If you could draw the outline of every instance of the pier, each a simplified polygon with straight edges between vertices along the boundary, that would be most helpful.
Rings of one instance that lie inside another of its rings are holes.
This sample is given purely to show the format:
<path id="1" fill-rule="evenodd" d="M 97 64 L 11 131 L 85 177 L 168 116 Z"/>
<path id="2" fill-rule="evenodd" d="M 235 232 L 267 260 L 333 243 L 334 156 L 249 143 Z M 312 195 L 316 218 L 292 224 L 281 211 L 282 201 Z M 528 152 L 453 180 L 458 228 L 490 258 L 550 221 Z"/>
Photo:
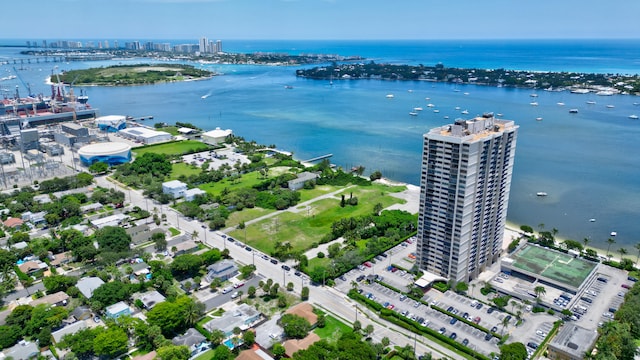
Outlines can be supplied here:
<path id="1" fill-rule="evenodd" d="M 307 160 L 301 161 L 304 162 L 309 163 L 321 160 L 332 157 L 334 155 L 330 153 L 321 156 L 315 157 Z"/>

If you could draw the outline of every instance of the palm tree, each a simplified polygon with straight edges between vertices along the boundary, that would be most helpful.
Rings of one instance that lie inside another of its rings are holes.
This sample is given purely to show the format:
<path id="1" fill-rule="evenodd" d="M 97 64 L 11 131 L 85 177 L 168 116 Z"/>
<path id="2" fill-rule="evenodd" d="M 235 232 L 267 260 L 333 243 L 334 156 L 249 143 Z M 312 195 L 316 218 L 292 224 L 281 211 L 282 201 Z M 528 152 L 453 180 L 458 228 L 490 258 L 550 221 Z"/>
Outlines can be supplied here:
<path id="1" fill-rule="evenodd" d="M 546 288 L 545 290 L 544 286 L 536 286 L 534 289 L 534 291 L 536 295 L 537 299 L 539 299 L 546 294 Z"/>
<path id="2" fill-rule="evenodd" d="M 635 244 L 635 247 L 638 251 L 638 253 L 636 261 L 636 266 L 640 257 L 640 243 L 636 243 L 638 244 Z"/>
<path id="3" fill-rule="evenodd" d="M 608 238 L 607 240 L 608 246 L 607 253 L 607 257 L 609 254 L 609 252 L 611 245 L 615 243 L 615 240 L 613 238 Z"/>
<path id="4" fill-rule="evenodd" d="M 590 239 L 588 238 L 584 238 L 583 241 L 584 247 L 586 251 L 586 249 L 590 241 Z"/>
<path id="5" fill-rule="evenodd" d="M 619 252 L 621 256 L 620 257 L 620 261 L 622 261 L 623 256 L 627 254 L 628 252 L 625 248 L 621 248 L 617 251 Z"/>
<path id="6" fill-rule="evenodd" d="M 356 281 L 351 281 L 351 288 L 355 290 L 356 288 L 357 290 L 358 284 Z"/>
<path id="7" fill-rule="evenodd" d="M 514 311 L 514 307 L 518 304 L 517 303 L 516 301 L 510 301 L 510 304 L 512 308 L 512 312 Z"/>
<path id="8" fill-rule="evenodd" d="M 504 317 L 502 321 L 502 335 L 504 335 L 504 332 L 507 327 L 508 327 L 509 323 L 509 319 L 506 317 Z"/>
<path id="9" fill-rule="evenodd" d="M 185 318 L 185 322 L 190 326 L 195 325 L 200 318 L 204 313 L 205 306 L 203 303 L 195 301 L 191 301 L 186 304 L 186 306 L 184 314 Z"/>

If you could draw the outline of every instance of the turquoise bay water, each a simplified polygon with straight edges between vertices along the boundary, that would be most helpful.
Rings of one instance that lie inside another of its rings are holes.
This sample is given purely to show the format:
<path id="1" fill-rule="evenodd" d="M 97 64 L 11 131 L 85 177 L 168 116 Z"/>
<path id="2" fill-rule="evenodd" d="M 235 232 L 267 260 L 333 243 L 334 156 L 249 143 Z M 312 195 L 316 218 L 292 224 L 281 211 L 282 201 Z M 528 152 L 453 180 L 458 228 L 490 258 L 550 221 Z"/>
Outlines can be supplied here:
<path id="1" fill-rule="evenodd" d="M 635 221 L 640 217 L 640 161 L 637 155 L 640 121 L 627 118 L 632 114 L 640 115 L 640 98 L 631 96 L 602 96 L 536 91 L 538 106 L 530 106 L 532 90 L 461 85 L 455 92 L 453 85 L 427 82 L 355 81 L 320 81 L 295 78 L 295 67 L 212 65 L 196 64 L 225 74 L 211 80 L 124 88 L 87 88 L 91 103 L 102 115 L 121 114 L 136 116 L 154 115 L 154 122 L 191 122 L 206 129 L 231 128 L 236 134 L 294 152 L 295 157 L 302 160 L 329 153 L 333 153 L 332 162 L 347 169 L 362 164 L 368 171 L 379 170 L 388 178 L 418 185 L 419 179 L 422 135 L 430 128 L 452 122 L 455 118 L 472 116 L 490 111 L 501 114 L 520 125 L 508 217 L 510 222 L 534 226 L 543 223 L 546 229 L 558 228 L 560 236 L 580 240 L 588 236 L 593 246 L 605 248 L 610 231 L 618 232 L 614 248 L 627 247 L 633 255 L 632 246 L 637 242 Z M 640 66 L 640 41 L 624 42 L 382 42 L 249 42 L 225 43 L 226 50 L 242 52 L 262 51 L 333 53 L 364 56 L 382 61 L 433 64 L 440 61 L 449 66 L 547 70 L 637 73 Z M 53 64 L 29 64 L 20 73 L 24 80 L 40 87 L 40 92 L 49 91 L 42 83 L 51 72 Z M 63 69 L 82 68 L 109 65 L 114 62 L 57 64 Z M 12 56 L 16 50 L 0 49 L 0 56 Z M 1 65 L 0 74 L 13 71 L 9 65 Z M 408 116 L 414 107 L 423 107 L 417 116 Z M 536 197 L 538 191 L 548 192 L 548 197 Z M 579 114 L 569 114 L 570 107 L 579 109 Z M 585 104 L 587 100 L 597 101 L 594 105 Z M 470 115 L 460 114 L 465 108 Z"/>

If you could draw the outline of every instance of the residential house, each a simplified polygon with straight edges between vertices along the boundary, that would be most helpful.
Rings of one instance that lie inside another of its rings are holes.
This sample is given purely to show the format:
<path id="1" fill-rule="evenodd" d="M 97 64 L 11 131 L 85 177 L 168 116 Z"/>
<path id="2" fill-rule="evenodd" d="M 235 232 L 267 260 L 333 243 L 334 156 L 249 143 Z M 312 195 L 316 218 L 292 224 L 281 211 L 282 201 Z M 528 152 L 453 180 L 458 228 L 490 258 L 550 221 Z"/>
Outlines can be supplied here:
<path id="1" fill-rule="evenodd" d="M 29 305 L 34 307 L 41 304 L 48 304 L 54 306 L 66 306 L 68 301 L 69 297 L 64 291 L 60 291 L 52 294 L 46 295 L 41 298 L 31 301 Z"/>
<path id="2" fill-rule="evenodd" d="M 40 354 L 39 347 L 33 342 L 28 342 L 24 340 L 20 340 L 17 344 L 3 352 L 6 358 L 11 358 L 15 360 L 25 360 L 35 358 Z"/>
<path id="3" fill-rule="evenodd" d="M 208 282 L 212 282 L 215 278 L 219 279 L 223 281 L 228 279 L 238 274 L 238 268 L 236 264 L 232 260 L 226 259 L 215 263 L 207 267 L 207 274 L 205 277 Z"/>
<path id="4" fill-rule="evenodd" d="M 174 199 L 183 197 L 187 189 L 187 184 L 182 182 L 178 180 L 173 180 L 171 181 L 162 183 L 162 187 L 163 193 L 171 195 Z"/>
<path id="5" fill-rule="evenodd" d="M 85 321 L 77 321 L 51 333 L 53 339 L 56 344 L 60 342 L 65 335 L 69 335 L 77 333 L 79 331 L 87 328 L 87 325 Z"/>
<path id="6" fill-rule="evenodd" d="M 21 216 L 23 221 L 27 221 L 34 225 L 46 224 L 45 216 L 47 213 L 46 211 L 42 211 L 34 213 L 33 213 L 29 211 L 24 213 Z"/>
<path id="7" fill-rule="evenodd" d="M 212 320 L 204 324 L 205 329 L 210 332 L 217 328 L 225 334 L 225 337 L 229 337 L 233 335 L 233 329 L 237 327 L 244 331 L 258 324 L 259 321 L 263 319 L 262 314 L 254 308 L 246 304 L 241 304 L 236 307 L 223 313 L 221 317 L 212 319 Z"/>
<path id="8" fill-rule="evenodd" d="M 109 306 L 105 309 L 105 313 L 107 317 L 112 319 L 116 319 L 121 316 L 127 316 L 132 314 L 131 309 L 125 302 L 121 301 Z"/>
<path id="9" fill-rule="evenodd" d="M 319 177 L 317 174 L 309 172 L 302 172 L 298 174 L 296 179 L 289 180 L 287 184 L 288 184 L 288 188 L 291 190 L 298 190 L 303 188 L 305 182 L 317 179 Z"/>
<path id="10" fill-rule="evenodd" d="M 89 308 L 85 306 L 81 305 L 77 307 L 71 312 L 71 314 L 76 320 L 81 321 L 89 319 L 93 316 L 93 314 L 90 308 Z"/>
<path id="11" fill-rule="evenodd" d="M 54 267 L 59 267 L 72 261 L 73 259 L 72 251 L 68 251 L 60 253 L 56 254 L 53 254 L 49 256 L 50 261 L 50 265 Z"/>
<path id="12" fill-rule="evenodd" d="M 311 345 L 320 340 L 320 337 L 316 333 L 312 332 L 303 339 L 291 339 L 284 342 L 283 345 L 285 349 L 285 353 L 287 357 L 291 358 L 296 351 L 308 349 Z"/>
<path id="13" fill-rule="evenodd" d="M 120 213 L 102 218 L 90 220 L 91 225 L 98 229 L 103 228 L 107 226 L 119 226 L 129 218 L 128 216 Z"/>
<path id="14" fill-rule="evenodd" d="M 32 261 L 27 261 L 22 263 L 18 265 L 18 267 L 23 274 L 31 275 L 40 271 L 44 271 L 48 268 L 47 264 L 39 260 L 30 260 Z"/>
<path id="15" fill-rule="evenodd" d="M 81 293 L 85 298 L 90 299 L 92 295 L 94 290 L 104 284 L 104 281 L 97 277 L 84 277 L 77 282 L 76 286 Z"/>
<path id="16" fill-rule="evenodd" d="M 184 334 L 177 336 L 172 339 L 172 343 L 177 346 L 186 346 L 188 347 L 192 357 L 210 348 L 210 344 L 208 343 L 206 338 L 195 329 L 190 327 Z"/>
<path id="17" fill-rule="evenodd" d="M 318 317 L 313 311 L 313 307 L 310 303 L 306 302 L 302 302 L 286 310 L 284 314 L 293 314 L 303 318 L 307 320 L 311 325 L 313 327 L 316 325 Z"/>
<path id="18" fill-rule="evenodd" d="M 171 249 L 175 253 L 172 255 L 176 256 L 192 252 L 198 250 L 198 245 L 195 241 L 191 240 L 188 240 L 181 242 L 172 246 Z"/>
<path id="19" fill-rule="evenodd" d="M 149 291 L 142 293 L 132 295 L 135 300 L 140 299 L 145 309 L 149 310 L 159 303 L 163 302 L 167 299 L 156 290 L 151 290 L 153 291 Z"/>
<path id="20" fill-rule="evenodd" d="M 272 360 L 275 359 L 266 352 L 262 349 L 255 343 L 251 348 L 243 351 L 236 357 L 236 360 Z"/>
<path id="21" fill-rule="evenodd" d="M 206 193 L 207 192 L 198 188 L 191 188 L 193 189 L 189 189 L 184 192 L 184 197 L 186 201 L 193 201 L 196 196 L 201 195 L 205 195 Z"/>
<path id="22" fill-rule="evenodd" d="M 33 197 L 33 201 L 34 201 L 40 204 L 45 204 L 50 203 L 52 202 L 51 198 L 49 194 L 40 194 L 42 195 L 37 195 Z"/>
<path id="23" fill-rule="evenodd" d="M 24 221 L 23 220 L 18 218 L 11 217 L 9 218 L 3 222 L 4 226 L 10 228 L 17 228 L 21 227 L 24 223 Z"/>
<path id="24" fill-rule="evenodd" d="M 93 203 L 81 206 L 80 209 L 81 213 L 84 214 L 85 214 L 97 211 L 102 210 L 104 206 L 100 203 L 99 202 L 97 203 Z"/>

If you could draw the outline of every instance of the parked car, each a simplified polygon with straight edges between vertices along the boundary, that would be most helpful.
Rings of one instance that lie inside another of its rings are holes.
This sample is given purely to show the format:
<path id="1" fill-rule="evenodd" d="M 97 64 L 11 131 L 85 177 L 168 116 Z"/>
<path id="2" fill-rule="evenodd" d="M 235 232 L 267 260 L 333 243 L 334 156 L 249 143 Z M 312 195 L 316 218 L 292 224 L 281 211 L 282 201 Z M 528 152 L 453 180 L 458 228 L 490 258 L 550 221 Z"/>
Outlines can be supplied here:
<path id="1" fill-rule="evenodd" d="M 232 286 L 235 288 L 239 288 L 245 285 L 244 284 L 243 282 L 239 282 L 237 283 L 236 283 Z"/>

